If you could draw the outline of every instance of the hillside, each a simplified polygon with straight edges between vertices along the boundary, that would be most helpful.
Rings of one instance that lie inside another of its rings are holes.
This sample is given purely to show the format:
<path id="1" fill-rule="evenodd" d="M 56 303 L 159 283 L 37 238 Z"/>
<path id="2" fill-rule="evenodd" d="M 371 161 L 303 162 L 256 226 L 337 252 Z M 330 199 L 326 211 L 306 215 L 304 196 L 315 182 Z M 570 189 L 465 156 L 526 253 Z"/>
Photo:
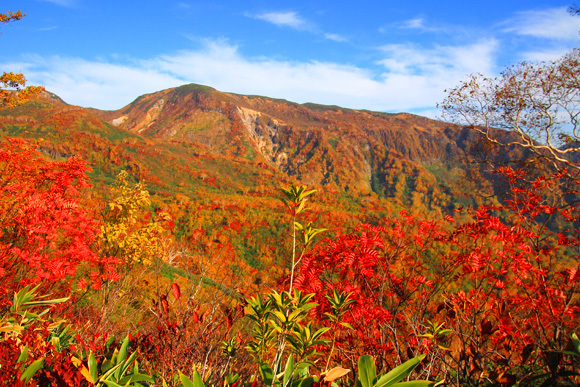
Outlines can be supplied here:
<path id="1" fill-rule="evenodd" d="M 355 195 L 374 193 L 395 203 L 420 205 L 427 211 L 449 211 L 472 200 L 463 194 L 472 190 L 468 187 L 461 187 L 468 149 L 475 141 L 473 135 L 455 126 L 409 114 L 389 114 L 309 104 L 302 105 L 263 97 L 234 95 L 197 85 L 188 85 L 142 96 L 119 111 L 101 111 L 70 106 L 55 97 L 47 97 L 11 111 L 3 111 L 0 123 L 5 135 L 41 136 L 53 143 L 55 154 L 83 153 L 97 173 L 112 174 L 121 167 L 140 177 L 169 188 L 176 186 L 189 186 L 188 182 L 176 181 L 185 175 L 173 173 L 182 168 L 193 168 L 204 157 L 215 158 L 214 163 L 244 165 L 243 169 L 257 168 L 259 172 L 246 172 L 273 174 L 279 179 L 287 177 L 308 185 L 325 187 L 326 191 L 351 193 Z M 254 179 L 239 171 L 243 179 L 216 168 L 208 177 L 217 179 L 237 190 L 248 183 L 248 188 L 262 184 L 264 179 Z M 84 145 L 100 155 L 81 150 Z M 152 162 L 158 156 L 164 160 Z M 448 200 L 454 196 L 456 203 Z"/>
<path id="2" fill-rule="evenodd" d="M 157 142 L 197 147 L 198 151 L 215 157 L 248 162 L 267 166 L 307 185 L 320 186 L 332 192 L 349 192 L 356 195 L 373 193 L 397 203 L 418 205 L 428 211 L 451 211 L 455 205 L 449 202 L 449 197 L 456 197 L 460 206 L 466 204 L 461 194 L 472 190 L 467 187 L 461 187 L 459 181 L 463 182 L 463 170 L 467 165 L 469 147 L 477 141 L 473 134 L 455 126 L 409 114 L 389 114 L 310 104 L 299 105 L 291 102 L 255 96 L 244 96 L 220 92 L 205 86 L 187 85 L 139 97 L 133 103 L 118 111 L 94 111 L 94 114 L 118 128 Z"/>
<path id="3" fill-rule="evenodd" d="M 188 85 L 139 97 L 131 104 L 117 111 L 101 111 L 68 105 L 56 96 L 46 93 L 37 99 L 19 107 L 0 111 L 1 135 L 36 139 L 42 151 L 53 159 L 66 159 L 76 154 L 89 164 L 94 194 L 103 197 L 120 171 L 128 171 L 132 180 L 144 182 L 153 199 L 152 211 L 162 209 L 170 214 L 175 226 L 173 234 L 177 243 L 196 244 L 200 229 L 205 239 L 221 234 L 231 247 L 231 261 L 240 263 L 239 272 L 249 275 L 252 269 L 262 270 L 269 267 L 283 267 L 287 250 L 285 235 L 288 225 L 279 198 L 279 188 L 294 184 L 303 184 L 317 189 L 318 193 L 308 219 L 336 231 L 352 228 L 362 222 L 377 224 L 384 218 L 404 209 L 441 219 L 455 209 L 487 202 L 494 203 L 494 187 L 483 164 L 473 164 L 470 155 L 471 147 L 478 144 L 477 137 L 466 129 L 410 114 L 389 114 L 309 104 L 302 105 L 263 97 L 228 94 L 204 86 Z M 276 271 L 270 271 L 266 276 L 276 278 Z"/>
<path id="4" fill-rule="evenodd" d="M 210 385 L 254 385 L 257 368 L 268 386 L 275 346 L 299 359 L 311 359 L 316 370 L 333 365 L 361 370 L 362 360 L 375 361 L 381 371 L 427 358 L 420 377 L 440 379 L 465 372 L 460 381 L 473 377 L 469 367 L 489 357 L 491 366 L 481 378 L 500 381 L 509 370 L 522 379 L 543 369 L 519 372 L 528 359 L 541 360 L 545 349 L 564 348 L 578 325 L 578 236 L 571 224 L 578 218 L 577 179 L 531 168 L 526 171 L 503 168 L 492 176 L 487 163 L 526 161 L 521 153 L 507 147 L 496 153 L 467 129 L 407 114 L 388 114 L 228 94 L 203 86 L 189 85 L 145 95 L 119 111 L 102 111 L 71 106 L 49 92 L 16 108 L 0 110 L 2 193 L 0 288 L 4 306 L 14 296 L 17 312 L 4 315 L 5 322 L 20 314 L 27 325 L 44 324 L 45 329 L 3 326 L 20 334 L 33 349 L 48 343 L 64 343 L 74 357 L 61 360 L 58 350 L 38 360 L 25 359 L 28 349 L 9 339 L 10 359 L 27 362 L 25 373 L 42 366 L 40 377 L 60 380 L 61 375 L 76 375 L 78 385 L 92 384 L 116 359 L 140 359 L 126 378 L 115 374 L 120 386 L 131 378 L 175 386 L 190 385 L 183 371 Z M 64 302 L 68 305 L 49 309 L 61 321 L 61 314 L 78 333 L 73 337 L 51 319 L 28 320 L 28 307 Z M 220 371 L 207 377 L 194 376 L 201 363 Z M 60 299 L 29 302 L 38 289 Z M 502 360 L 516 354 L 513 368 Z M 127 336 L 119 350 L 113 341 Z M 40 282 L 43 287 L 18 289 Z"/>

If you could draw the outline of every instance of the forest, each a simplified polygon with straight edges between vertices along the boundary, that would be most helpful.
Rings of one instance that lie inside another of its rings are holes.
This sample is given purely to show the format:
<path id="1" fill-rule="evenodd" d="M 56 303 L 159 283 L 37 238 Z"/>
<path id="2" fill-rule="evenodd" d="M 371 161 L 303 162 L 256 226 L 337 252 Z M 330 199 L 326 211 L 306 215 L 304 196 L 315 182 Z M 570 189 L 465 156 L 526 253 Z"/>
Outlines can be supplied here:
<path id="1" fill-rule="evenodd" d="M 228 144 L 205 133 L 232 121 L 232 130 L 243 130 L 235 115 L 241 110 L 208 97 L 210 91 L 191 86 L 178 88 L 177 93 L 194 93 L 204 109 L 178 137 L 166 142 L 153 125 L 149 137 L 107 124 L 102 115 L 62 103 L 41 88 L 27 88 L 22 74 L 4 74 L 0 80 L 0 336 L 0 384 L 8 386 L 182 386 L 369 387 L 406 386 L 571 386 L 580 384 L 580 273 L 579 260 L 580 177 L 578 125 L 580 51 L 574 50 L 556 61 L 514 65 L 495 78 L 474 75 L 448 92 L 440 106 L 451 124 L 445 130 L 468 131 L 475 139 L 470 162 L 460 169 L 418 163 L 425 148 L 409 149 L 409 158 L 374 141 L 369 187 L 356 186 L 356 176 L 336 172 L 337 160 L 357 165 L 341 142 L 348 139 L 293 129 L 270 120 L 254 128 L 280 128 L 276 145 L 296 150 L 284 164 L 269 163 L 241 136 Z M 269 109 L 287 108 L 283 114 L 326 114 L 327 121 L 317 119 L 323 131 L 333 125 L 333 107 L 294 107 L 259 99 Z M 344 111 L 345 120 L 371 122 L 374 114 Z M 1 16 L 0 24 L 23 17 L 17 12 Z M 152 97 L 142 97 L 134 105 L 153 103 Z M 331 145 L 322 153 L 316 144 L 325 142 Z M 402 123 L 402 117 L 379 117 Z"/>

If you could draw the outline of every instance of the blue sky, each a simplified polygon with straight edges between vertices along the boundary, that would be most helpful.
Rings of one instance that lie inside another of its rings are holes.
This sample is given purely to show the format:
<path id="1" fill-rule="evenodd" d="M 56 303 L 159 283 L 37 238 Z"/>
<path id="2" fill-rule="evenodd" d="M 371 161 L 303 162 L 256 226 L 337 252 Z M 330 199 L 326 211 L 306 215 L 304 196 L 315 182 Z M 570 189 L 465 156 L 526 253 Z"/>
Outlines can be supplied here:
<path id="1" fill-rule="evenodd" d="M 523 60 L 551 60 L 580 45 L 580 17 L 571 17 L 566 10 L 572 3 L 557 0 L 423 1 L 353 0 L 311 1 L 214 1 L 210 2 L 159 0 L 34 0 L 24 1 L 3 0 L 0 12 L 21 10 L 28 15 L 23 20 L 0 26 L 0 71 L 24 72 L 30 83 L 42 85 L 71 104 L 102 109 L 119 109 L 141 95 L 191 82 L 207 85 L 222 91 L 282 98 L 301 103 L 311 102 L 390 112 L 409 112 L 436 117 L 436 103 L 443 99 L 445 89 L 456 85 L 469 74 L 478 72 L 490 76 L 497 75 L 505 67 Z"/>

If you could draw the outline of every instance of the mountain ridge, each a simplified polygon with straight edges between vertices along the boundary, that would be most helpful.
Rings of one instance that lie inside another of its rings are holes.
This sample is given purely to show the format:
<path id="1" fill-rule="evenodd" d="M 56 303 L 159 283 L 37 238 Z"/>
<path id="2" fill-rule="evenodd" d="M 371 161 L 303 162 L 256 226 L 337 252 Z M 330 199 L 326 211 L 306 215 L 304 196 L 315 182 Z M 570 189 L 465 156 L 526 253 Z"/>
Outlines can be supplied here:
<path id="1" fill-rule="evenodd" d="M 156 175 L 173 176 L 171 169 L 181 168 L 195 175 L 211 176 L 224 184 L 261 185 L 257 169 L 276 171 L 271 177 L 283 181 L 292 180 L 298 183 L 321 188 L 329 192 L 363 195 L 375 194 L 399 205 L 449 214 L 453 209 L 479 200 L 474 193 L 482 189 L 490 191 L 490 183 L 479 176 L 479 183 L 471 183 L 464 178 L 470 169 L 469 148 L 478 141 L 476 132 L 447 123 L 406 113 L 385 113 L 306 103 L 302 104 L 259 96 L 249 96 L 222 92 L 208 86 L 189 84 L 140 96 L 123 108 L 112 111 L 84 108 L 67 104 L 52 94 L 47 93 L 41 98 L 15 109 L 0 111 L 0 121 L 6 134 L 12 132 L 20 135 L 35 136 L 50 134 L 53 138 L 60 132 L 56 154 L 71 154 L 78 150 L 78 144 L 61 145 L 74 135 L 95 143 L 109 142 L 96 146 L 97 153 L 104 149 L 129 163 L 129 168 L 166 187 L 190 184 L 178 181 L 179 176 L 154 179 Z M 221 167 L 204 165 L 205 172 L 197 174 L 190 170 L 199 160 L 219 160 Z M 234 168 L 247 168 L 238 179 L 223 171 Z M 101 156 L 92 155 L 87 149 L 84 157 L 100 160 Z M 106 169 L 105 174 L 121 168 L 120 164 Z M 172 167 L 168 160 L 179 165 Z M 213 173 L 207 168 L 217 168 Z"/>
<path id="2" fill-rule="evenodd" d="M 302 166 L 312 158 L 312 152 L 307 152 L 308 147 L 325 153 L 329 168 L 335 169 L 337 153 L 347 153 L 347 158 L 353 162 L 352 167 L 362 175 L 366 176 L 367 183 L 357 188 L 371 189 L 371 172 L 375 158 L 370 151 L 374 146 L 394 150 L 415 163 L 443 162 L 455 157 L 462 144 L 454 140 L 459 127 L 407 113 L 383 113 L 312 104 L 300 104 L 258 96 L 247 96 L 220 92 L 210 87 L 192 84 L 164 90 L 141 96 L 127 106 L 116 111 L 96 111 L 97 115 L 123 130 L 167 141 L 201 143 L 216 151 L 241 155 L 254 152 L 266 163 L 292 175 L 309 176 L 306 183 L 323 184 L 328 182 L 323 173 L 316 173 L 314 168 L 307 174 Z M 294 144 L 296 137 L 302 137 L 302 144 Z M 340 144 L 345 142 L 349 145 L 341 148 Z"/>

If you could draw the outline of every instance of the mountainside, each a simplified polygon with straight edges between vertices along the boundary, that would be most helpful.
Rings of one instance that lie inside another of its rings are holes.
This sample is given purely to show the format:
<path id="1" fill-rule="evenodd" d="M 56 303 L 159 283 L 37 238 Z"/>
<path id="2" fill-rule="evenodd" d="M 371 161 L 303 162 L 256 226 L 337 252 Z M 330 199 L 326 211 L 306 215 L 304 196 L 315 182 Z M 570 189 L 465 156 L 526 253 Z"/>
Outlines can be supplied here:
<path id="1" fill-rule="evenodd" d="M 425 214 L 430 219 L 440 219 L 451 214 L 459 223 L 470 219 L 468 213 L 453 211 L 469 205 L 495 204 L 502 187 L 492 181 L 485 164 L 474 163 L 470 154 L 479 149 L 478 136 L 471 130 L 408 114 L 389 114 L 275 100 L 263 97 L 228 94 L 204 86 L 187 85 L 142 96 L 119 111 L 103 111 L 68 105 L 56 96 L 48 93 L 15 108 L 0 110 L 0 136 L 29 138 L 37 143 L 36 147 L 52 159 L 61 160 L 76 156 L 85 160 L 92 170 L 88 173 L 93 187 L 87 196 L 94 198 L 96 216 L 104 216 L 116 176 L 123 171 L 128 172 L 129 183 L 142 182 L 151 196 L 151 204 L 143 209 L 151 219 L 160 211 L 168 215 L 171 240 L 167 248 L 167 257 L 183 252 L 204 256 L 232 269 L 239 287 L 244 288 L 273 284 L 288 268 L 288 252 L 293 250 L 287 234 L 293 227 L 280 200 L 280 187 L 305 184 L 318 191 L 301 221 L 329 229 L 326 236 L 351 230 L 361 223 L 380 225 L 385 218 L 397 216 L 401 210 Z M 191 275 L 167 265 L 167 275 Z M 502 155 L 518 159 L 518 152 L 507 151 Z"/>
<path id="2" fill-rule="evenodd" d="M 0 123 L 4 135 L 45 138 L 43 148 L 54 157 L 65 157 L 77 154 L 86 159 L 94 170 L 94 177 L 110 178 L 121 170 L 127 170 L 137 177 L 154 184 L 153 191 L 191 194 L 201 182 L 225 192 L 248 192 L 267 185 L 269 192 L 287 181 L 323 188 L 326 192 L 347 194 L 355 197 L 373 195 L 387 199 L 391 205 L 411 206 L 416 210 L 442 214 L 478 200 L 475 194 L 480 189 L 492 194 L 490 182 L 480 177 L 482 169 L 469 164 L 469 151 L 479 138 L 470 130 L 406 113 L 394 114 L 351 110 L 338 107 L 296 103 L 257 96 L 246 96 L 220 92 L 207 86 L 191 84 L 142 96 L 129 105 L 117 111 L 103 111 L 70 106 L 55 96 L 47 93 L 39 99 L 18 108 L 0 111 Z M 465 178 L 466 173 L 475 178 L 476 183 Z"/>
<path id="3" fill-rule="evenodd" d="M 126 107 L 117 111 L 94 111 L 98 116 L 120 129 L 157 141 L 193 145 L 214 156 L 243 159 L 273 168 L 308 185 L 324 186 L 333 192 L 372 193 L 407 204 L 418 204 L 431 210 L 447 207 L 451 210 L 449 198 L 472 190 L 461 185 L 467 160 L 466 151 L 478 140 L 476 135 L 456 126 L 405 113 L 395 114 L 350 110 L 337 107 L 295 103 L 256 96 L 246 96 L 224 93 L 201 85 L 187 85 L 142 96 Z"/>

